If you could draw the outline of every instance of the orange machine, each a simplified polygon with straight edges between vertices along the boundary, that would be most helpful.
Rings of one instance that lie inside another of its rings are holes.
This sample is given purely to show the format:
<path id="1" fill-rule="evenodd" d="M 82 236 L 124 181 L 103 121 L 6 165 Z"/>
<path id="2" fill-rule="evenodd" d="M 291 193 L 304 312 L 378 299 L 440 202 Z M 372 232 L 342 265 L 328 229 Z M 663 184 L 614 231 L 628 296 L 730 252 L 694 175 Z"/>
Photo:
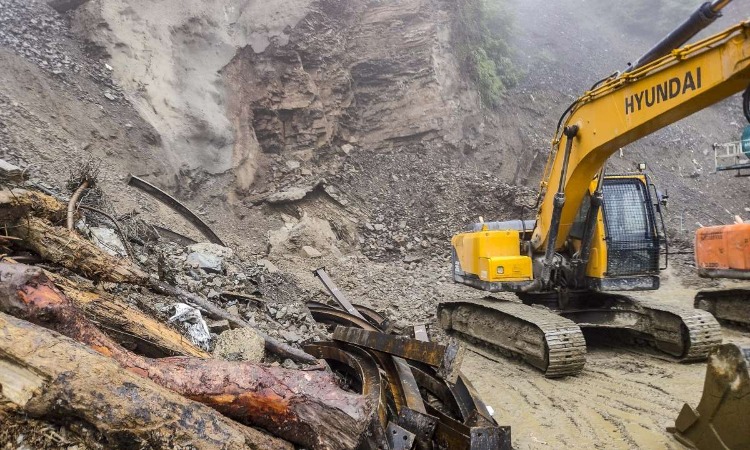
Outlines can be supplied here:
<path id="1" fill-rule="evenodd" d="M 737 223 L 732 225 L 705 227 L 697 229 L 695 243 L 695 260 L 699 276 L 706 278 L 721 279 L 750 280 L 750 223 Z M 698 292 L 695 297 L 694 306 L 712 313 L 717 319 L 744 326 L 750 326 L 750 290 L 745 286 L 738 285 L 734 288 L 723 288 L 715 290 L 703 290 Z"/>
<path id="2" fill-rule="evenodd" d="M 695 254 L 696 266 L 701 277 L 718 278 L 750 278 L 750 223 L 739 223 L 731 225 L 704 227 L 697 230 L 695 240 Z"/>

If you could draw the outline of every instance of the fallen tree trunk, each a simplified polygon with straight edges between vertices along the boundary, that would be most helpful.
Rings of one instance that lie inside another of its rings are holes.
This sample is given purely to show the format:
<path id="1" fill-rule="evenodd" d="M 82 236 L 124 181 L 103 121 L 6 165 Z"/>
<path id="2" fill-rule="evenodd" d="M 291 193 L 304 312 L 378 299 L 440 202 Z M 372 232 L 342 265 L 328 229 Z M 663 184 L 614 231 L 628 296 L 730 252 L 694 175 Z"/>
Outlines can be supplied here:
<path id="1" fill-rule="evenodd" d="M 191 356 L 208 359 L 211 355 L 196 346 L 174 329 L 132 307 L 116 296 L 100 291 L 94 292 L 80 289 L 75 283 L 61 276 L 45 272 L 58 288 L 83 312 L 87 319 L 93 322 L 107 334 L 112 337 L 122 346 L 139 354 L 155 358 L 171 356 Z"/>
<path id="2" fill-rule="evenodd" d="M 192 401 L 127 371 L 123 371 L 115 361 L 92 352 L 84 346 L 55 333 L 7 315 L 0 314 L 0 393 L 16 407 L 29 416 L 68 423 L 83 422 L 97 429 L 106 441 L 106 448 L 133 448 L 262 449 L 291 449 L 292 445 L 257 430 L 239 424 L 214 412 L 208 407 Z"/>
<path id="3" fill-rule="evenodd" d="M 46 260 L 60 265 L 72 271 L 82 274 L 90 279 L 120 283 L 145 284 L 150 277 L 126 258 L 118 258 L 110 255 L 100 249 L 93 243 L 83 238 L 74 231 L 65 228 L 52 225 L 49 221 L 35 216 L 28 216 L 17 222 L 16 227 L 12 229 L 12 234 L 23 240 L 23 245 L 37 253 Z"/>
<path id="4" fill-rule="evenodd" d="M 145 358 L 125 350 L 89 322 L 38 268 L 15 264 L 0 263 L 0 310 L 56 331 L 88 345 L 97 352 L 113 358 L 128 370 L 187 397 L 201 402 L 243 423 L 260 426 L 285 439 L 310 448 L 350 449 L 356 446 L 374 414 L 374 405 L 368 405 L 364 397 L 347 392 L 339 388 L 331 374 L 324 372 L 303 372 L 243 363 L 183 357 L 156 359 Z"/>

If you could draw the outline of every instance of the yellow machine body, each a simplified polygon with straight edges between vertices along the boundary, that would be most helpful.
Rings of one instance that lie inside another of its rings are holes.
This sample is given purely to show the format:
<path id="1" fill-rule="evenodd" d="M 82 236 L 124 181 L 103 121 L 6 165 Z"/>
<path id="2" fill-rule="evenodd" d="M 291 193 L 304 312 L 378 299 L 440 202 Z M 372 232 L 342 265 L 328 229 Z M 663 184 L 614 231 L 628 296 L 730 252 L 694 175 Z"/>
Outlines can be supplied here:
<path id="1" fill-rule="evenodd" d="M 460 264 L 464 271 L 474 275 L 482 281 L 493 282 L 529 281 L 533 279 L 532 264 L 531 258 L 526 255 L 521 255 L 521 233 L 516 230 L 488 230 L 486 225 L 482 231 L 462 233 L 452 237 L 452 244 Z"/>
<path id="2" fill-rule="evenodd" d="M 523 233 L 515 229 L 489 229 L 488 224 L 481 224 L 481 230 L 457 234 L 452 239 L 452 245 L 457 262 L 464 273 L 479 280 L 492 283 L 533 281 L 535 277 L 532 256 L 523 250 L 530 248 L 530 241 L 523 241 Z M 590 278 L 599 279 L 607 278 L 608 260 L 607 235 L 603 208 L 598 211 L 592 238 L 591 251 L 586 268 L 585 275 Z M 647 190 L 648 182 L 644 174 L 606 176 L 605 180 L 635 180 L 642 184 Z M 571 254 L 581 250 L 581 239 L 571 235 L 567 243 Z M 598 178 L 589 183 L 589 196 L 594 195 L 598 185 Z M 618 202 L 618 197 L 611 197 L 607 201 Z M 642 214 L 649 214 L 644 208 Z M 618 208 L 617 202 L 612 207 Z"/>

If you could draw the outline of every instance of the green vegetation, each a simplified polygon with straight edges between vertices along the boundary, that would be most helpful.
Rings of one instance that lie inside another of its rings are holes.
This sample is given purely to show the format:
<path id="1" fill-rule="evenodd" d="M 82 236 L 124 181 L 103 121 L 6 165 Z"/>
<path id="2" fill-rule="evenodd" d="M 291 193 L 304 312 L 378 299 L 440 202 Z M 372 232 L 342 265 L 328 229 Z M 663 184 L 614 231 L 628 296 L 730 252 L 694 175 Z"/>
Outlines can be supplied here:
<path id="1" fill-rule="evenodd" d="M 476 85 L 484 103 L 492 108 L 498 106 L 506 89 L 515 85 L 518 79 L 518 74 L 510 60 L 511 50 L 508 43 L 512 34 L 512 20 L 504 5 L 504 0 L 456 0 L 457 13 L 453 31 L 454 43 L 462 70 L 471 78 Z"/>

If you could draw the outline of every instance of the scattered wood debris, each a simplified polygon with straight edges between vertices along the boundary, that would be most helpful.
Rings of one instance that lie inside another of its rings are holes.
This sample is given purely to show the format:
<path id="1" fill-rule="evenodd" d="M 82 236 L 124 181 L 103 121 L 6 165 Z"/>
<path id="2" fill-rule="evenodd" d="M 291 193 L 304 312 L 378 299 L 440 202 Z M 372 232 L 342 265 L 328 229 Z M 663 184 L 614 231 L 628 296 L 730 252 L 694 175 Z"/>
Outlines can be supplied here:
<path id="1" fill-rule="evenodd" d="M 223 284 L 206 297 L 156 277 L 153 270 L 138 265 L 138 258 L 109 253 L 68 225 L 89 213 L 98 214 L 101 210 L 81 207 L 76 200 L 67 203 L 37 191 L 17 189 L 0 191 L 0 242 L 4 255 L 0 260 L 0 369 L 0 414 L 13 411 L 62 424 L 83 423 L 95 432 L 99 443 L 109 447 L 143 445 L 172 449 L 174 443 L 188 442 L 195 448 L 292 448 L 289 443 L 309 449 L 398 448 L 505 448 L 510 441 L 509 427 L 500 427 L 473 396 L 471 387 L 458 371 L 460 358 L 454 348 L 384 333 L 388 321 L 375 311 L 349 304 L 345 311 L 311 304 L 310 311 L 321 323 L 347 325 L 333 333 L 333 341 L 317 341 L 299 349 L 261 332 L 240 314 L 237 302 L 266 310 L 277 319 L 286 315 L 287 311 L 273 309 L 261 292 L 251 287 L 236 291 Z M 136 307 L 145 295 L 196 311 L 194 316 L 211 318 L 209 326 L 200 318 L 205 336 L 198 346 L 162 317 L 158 319 Z M 203 273 L 208 281 L 224 275 L 234 252 L 215 244 L 190 245 L 183 269 Z M 224 359 L 211 355 L 211 332 L 232 333 L 253 327 L 260 350 L 257 357 L 236 358 L 223 350 Z M 438 411 L 423 400 L 418 389 L 438 386 L 446 407 Z M 285 363 L 262 364 L 264 350 Z M 210 249 L 216 260 L 191 263 L 200 250 L 205 260 Z M 322 270 L 318 272 L 341 301 L 343 297 Z M 303 339 L 289 332 L 289 342 L 301 344 Z M 25 265 L 18 261 L 40 261 L 40 266 Z M 479 430 L 487 439 L 477 441 Z M 217 299 L 231 306 L 218 307 Z M 459 400 L 464 409 L 452 408 Z M 118 232 L 127 245 L 127 234 Z M 76 191 L 87 189 L 82 181 Z"/>

